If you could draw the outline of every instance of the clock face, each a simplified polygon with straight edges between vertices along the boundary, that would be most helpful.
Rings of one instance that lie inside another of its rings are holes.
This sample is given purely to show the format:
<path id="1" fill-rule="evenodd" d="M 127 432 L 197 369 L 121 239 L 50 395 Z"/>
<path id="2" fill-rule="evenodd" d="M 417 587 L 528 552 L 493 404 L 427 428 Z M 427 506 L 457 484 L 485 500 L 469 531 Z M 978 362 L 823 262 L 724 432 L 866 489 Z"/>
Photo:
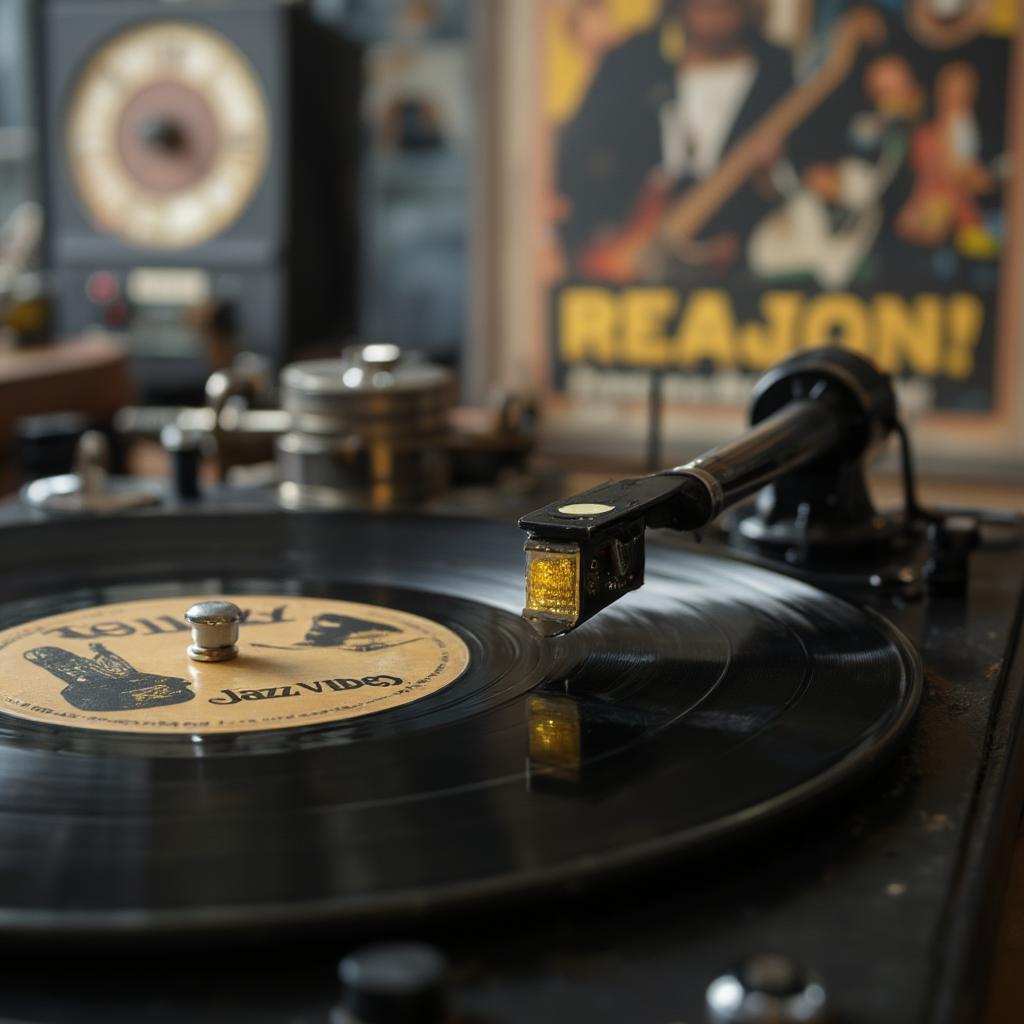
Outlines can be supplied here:
<path id="1" fill-rule="evenodd" d="M 184 22 L 162 21 L 146 23 L 115 36 L 92 56 L 73 89 L 66 118 L 66 143 L 73 180 L 96 228 L 140 247 L 169 250 L 189 248 L 216 236 L 235 221 L 253 197 L 265 173 L 269 153 L 270 131 L 267 101 L 250 63 L 226 38 L 207 28 Z"/>

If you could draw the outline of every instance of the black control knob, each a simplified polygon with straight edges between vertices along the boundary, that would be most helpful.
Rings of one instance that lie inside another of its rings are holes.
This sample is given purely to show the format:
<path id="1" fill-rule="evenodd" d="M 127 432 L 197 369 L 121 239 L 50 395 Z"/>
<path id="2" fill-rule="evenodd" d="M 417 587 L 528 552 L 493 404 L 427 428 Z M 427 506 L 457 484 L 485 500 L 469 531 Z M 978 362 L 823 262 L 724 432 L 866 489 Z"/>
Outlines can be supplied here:
<path id="1" fill-rule="evenodd" d="M 980 545 L 980 529 L 977 517 L 966 515 L 952 515 L 929 525 L 927 537 L 929 548 L 929 556 L 923 570 L 929 591 L 938 595 L 958 596 L 965 592 L 969 575 L 969 559 L 971 552 Z"/>
<path id="2" fill-rule="evenodd" d="M 174 490 L 178 498 L 184 501 L 191 501 L 199 498 L 199 471 L 201 459 L 201 435 L 193 431 L 183 431 L 175 424 L 168 424 L 161 430 L 160 439 L 163 447 L 170 457 Z"/>
<path id="3" fill-rule="evenodd" d="M 18 419 L 16 426 L 16 455 L 22 478 L 26 482 L 44 477 L 70 473 L 73 469 L 76 447 L 80 438 L 90 427 L 89 419 L 77 413 L 68 412 L 36 415 Z"/>
<path id="4" fill-rule="evenodd" d="M 821 981 L 788 956 L 764 953 L 750 956 L 738 966 L 715 979 L 706 991 L 706 1011 L 709 1024 L 823 1024 L 832 1019 L 825 987 Z"/>
<path id="5" fill-rule="evenodd" d="M 339 1024 L 442 1024 L 446 1014 L 445 982 L 447 967 L 445 956 L 434 946 L 415 942 L 377 944 L 361 948 L 345 956 L 339 963 L 338 972 L 342 987 L 341 1012 L 334 1016 Z"/>

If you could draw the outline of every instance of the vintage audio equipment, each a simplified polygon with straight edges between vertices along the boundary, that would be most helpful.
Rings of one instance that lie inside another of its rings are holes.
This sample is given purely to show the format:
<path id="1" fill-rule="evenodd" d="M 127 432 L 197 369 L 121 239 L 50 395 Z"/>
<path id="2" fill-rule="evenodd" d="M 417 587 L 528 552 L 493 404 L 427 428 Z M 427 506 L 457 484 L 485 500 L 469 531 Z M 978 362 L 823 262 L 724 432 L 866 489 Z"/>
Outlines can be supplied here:
<path id="1" fill-rule="evenodd" d="M 351 46 L 312 19 L 304 4 L 273 0 L 160 3 L 47 0 L 42 7 L 50 266 L 58 305 L 57 327 L 66 334 L 96 322 L 127 333 L 151 398 L 198 393 L 205 375 L 224 362 L 224 339 L 279 361 L 298 346 L 342 335 L 351 328 L 355 297 L 355 153 L 358 62 Z"/>
<path id="2" fill-rule="evenodd" d="M 235 1020 L 346 1024 L 539 1022 L 768 1024 L 980 1022 L 990 946 L 1021 796 L 1020 718 L 1024 691 L 1019 648 L 1024 549 L 1016 517 L 917 507 L 908 463 L 905 508 L 879 514 L 864 492 L 863 461 L 899 424 L 889 381 L 856 354 L 821 349 L 770 370 L 755 393 L 749 433 L 687 465 L 555 501 L 527 516 L 525 611 L 521 535 L 512 523 L 416 514 L 280 510 L 235 491 L 104 515 L 9 506 L 0 513 L 0 936 L 6 956 L 0 1015 L 21 1021 Z M 757 502 L 732 519 L 732 548 L 710 521 L 756 492 Z M 671 532 L 645 543 L 647 529 L 702 530 L 700 543 Z"/>
<path id="3" fill-rule="evenodd" d="M 290 509 L 424 509 L 425 503 L 442 496 L 459 501 L 454 485 L 494 485 L 501 477 L 523 483 L 530 477 L 526 462 L 535 442 L 532 403 L 512 395 L 497 396 L 487 407 L 456 407 L 457 381 L 452 371 L 389 343 L 347 345 L 337 356 L 289 362 L 279 373 L 276 392 L 257 362 L 247 357 L 210 376 L 206 386 L 207 404 L 202 407 L 126 407 L 118 414 L 117 427 L 126 437 L 171 438 L 176 462 L 184 439 L 192 438 L 192 450 L 206 442 L 215 452 L 222 479 L 238 466 L 274 462 L 273 483 L 278 504 Z M 195 467 L 184 490 L 195 491 Z M 45 490 L 41 484 L 29 496 L 34 501 Z M 486 506 L 494 507 L 493 493 L 484 496 Z"/>

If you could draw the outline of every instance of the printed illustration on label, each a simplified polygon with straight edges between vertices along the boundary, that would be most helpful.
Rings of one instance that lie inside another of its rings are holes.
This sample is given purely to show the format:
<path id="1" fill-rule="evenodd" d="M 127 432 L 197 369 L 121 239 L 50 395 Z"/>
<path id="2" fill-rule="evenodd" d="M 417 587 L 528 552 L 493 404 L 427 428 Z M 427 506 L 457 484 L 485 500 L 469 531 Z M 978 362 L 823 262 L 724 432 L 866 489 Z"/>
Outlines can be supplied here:
<path id="1" fill-rule="evenodd" d="M 467 646 L 454 632 L 428 619 L 408 612 L 360 603 L 298 596 L 216 595 L 241 609 L 237 657 L 217 663 L 192 660 L 188 654 L 190 628 L 183 611 L 209 597 L 189 596 L 97 606 L 29 622 L 0 632 L 0 712 L 38 722 L 107 731 L 170 734 L 226 733 L 301 727 L 354 718 L 409 704 L 442 690 L 462 675 L 470 661 Z"/>

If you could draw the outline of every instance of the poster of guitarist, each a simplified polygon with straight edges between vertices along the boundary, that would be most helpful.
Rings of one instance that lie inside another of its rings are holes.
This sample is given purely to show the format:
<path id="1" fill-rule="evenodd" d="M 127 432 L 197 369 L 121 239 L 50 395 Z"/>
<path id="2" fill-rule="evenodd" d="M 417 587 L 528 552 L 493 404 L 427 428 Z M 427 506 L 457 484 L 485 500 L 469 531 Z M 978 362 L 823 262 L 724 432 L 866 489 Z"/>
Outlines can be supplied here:
<path id="1" fill-rule="evenodd" d="M 674 10 L 667 22 L 634 37 L 606 56 L 580 109 L 562 135 L 558 160 L 558 188 L 571 199 L 571 210 L 562 228 L 563 242 L 585 274 L 629 281 L 636 276 L 661 276 L 666 267 L 644 262 L 643 246 L 671 200 L 714 175 L 725 153 L 734 147 L 794 85 L 790 54 L 766 41 L 757 28 L 755 0 L 669 0 Z M 704 232 L 679 239 L 676 254 L 681 264 L 724 269 L 738 260 L 743 240 L 774 199 L 767 172 L 778 157 L 782 139 L 766 134 L 754 141 L 749 175 L 726 204 L 708 214 Z"/>
<path id="2" fill-rule="evenodd" d="M 544 0 L 540 216 L 538 279 L 545 309 L 554 390 L 584 402 L 644 394 L 637 378 L 655 369 L 666 376 L 668 402 L 742 401 L 742 382 L 725 398 L 715 378 L 750 378 L 800 346 L 840 343 L 862 351 L 906 383 L 914 409 L 993 417 L 1000 409 L 997 345 L 1010 190 L 1014 180 L 1014 56 L 1021 12 L 1011 0 Z"/>

